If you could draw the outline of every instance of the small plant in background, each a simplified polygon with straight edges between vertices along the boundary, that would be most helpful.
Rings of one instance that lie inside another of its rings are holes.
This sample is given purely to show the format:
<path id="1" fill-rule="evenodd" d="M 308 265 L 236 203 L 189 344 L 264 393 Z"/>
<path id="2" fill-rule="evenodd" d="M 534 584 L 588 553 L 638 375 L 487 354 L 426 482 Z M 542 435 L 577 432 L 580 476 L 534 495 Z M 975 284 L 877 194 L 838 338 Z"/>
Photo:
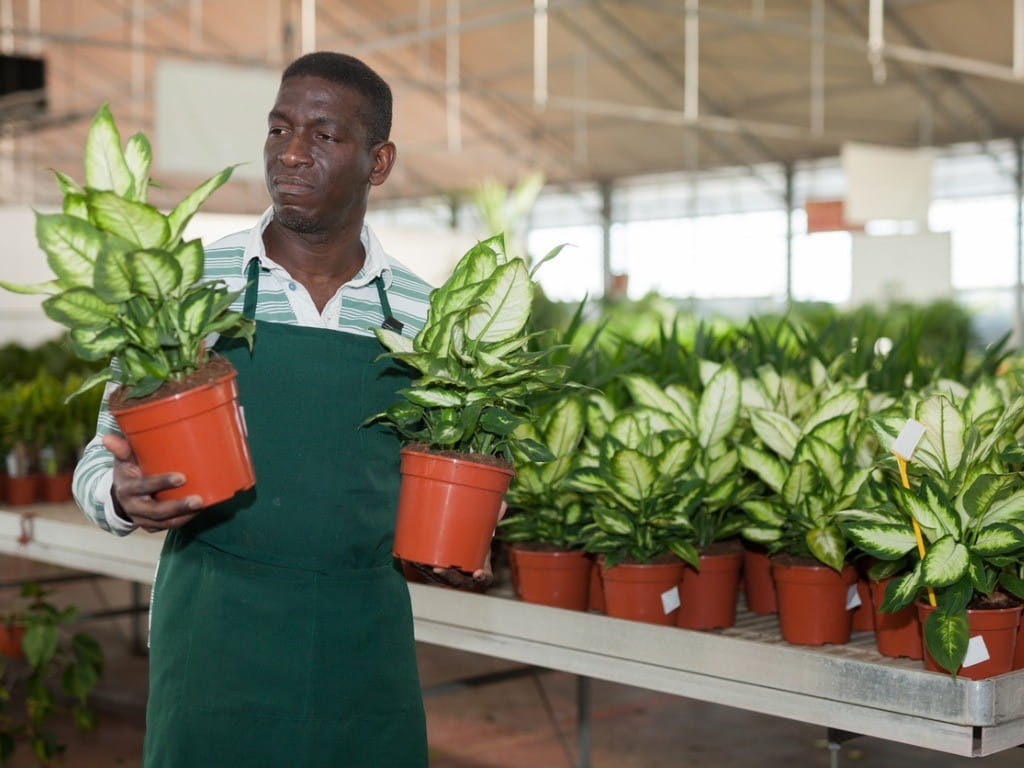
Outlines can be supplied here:
<path id="1" fill-rule="evenodd" d="M 62 628 L 75 620 L 78 612 L 76 607 L 56 608 L 48 599 L 51 594 L 32 582 L 21 587 L 18 604 L 3 617 L 4 628 L 18 630 L 25 668 L 16 660 L 5 660 L 0 695 L 0 766 L 8 763 L 20 743 L 27 743 L 42 765 L 49 766 L 65 749 L 50 729 L 49 722 L 53 715 L 65 709 L 64 698 L 70 699 L 70 712 L 77 728 L 84 731 L 94 730 L 96 723 L 95 713 L 88 707 L 88 698 L 103 673 L 104 657 L 100 645 L 88 634 L 76 633 L 67 641 L 62 635 Z"/>

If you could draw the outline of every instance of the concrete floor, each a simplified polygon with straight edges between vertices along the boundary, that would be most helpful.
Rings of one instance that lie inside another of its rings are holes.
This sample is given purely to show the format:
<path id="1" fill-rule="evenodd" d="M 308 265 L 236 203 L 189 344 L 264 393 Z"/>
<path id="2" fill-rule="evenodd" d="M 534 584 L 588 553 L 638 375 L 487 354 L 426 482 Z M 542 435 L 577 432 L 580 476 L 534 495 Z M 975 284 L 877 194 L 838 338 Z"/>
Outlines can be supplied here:
<path id="1" fill-rule="evenodd" d="M 823 728 L 615 684 L 592 681 L 592 768 L 784 768 L 831 765 Z M 576 679 L 566 673 L 539 671 L 482 687 L 450 691 L 426 697 L 431 768 L 576 768 Z M 95 733 L 79 735 L 63 717 L 55 730 L 68 748 L 62 764 L 74 768 L 107 768 L 140 765 L 146 689 L 146 659 L 132 651 L 131 621 L 123 618 L 87 621 L 80 626 L 100 639 L 109 661 L 94 702 L 101 721 Z M 837 765 L 878 768 L 932 767 L 1020 768 L 1024 754 L 1017 748 L 986 758 L 972 760 L 869 738 L 858 738 L 843 744 Z M 518 664 L 421 644 L 418 649 L 422 681 L 426 689 L 465 677 L 516 669 Z M 85 612 L 130 604 L 130 584 L 108 579 L 91 579 L 61 585 L 53 601 L 78 604 Z M 7 582 L 63 573 L 58 569 L 0 556 L 0 581 Z M 24 745 L 9 766 L 17 768 L 37 765 Z M 0 607 L 14 591 L 0 589 Z"/>

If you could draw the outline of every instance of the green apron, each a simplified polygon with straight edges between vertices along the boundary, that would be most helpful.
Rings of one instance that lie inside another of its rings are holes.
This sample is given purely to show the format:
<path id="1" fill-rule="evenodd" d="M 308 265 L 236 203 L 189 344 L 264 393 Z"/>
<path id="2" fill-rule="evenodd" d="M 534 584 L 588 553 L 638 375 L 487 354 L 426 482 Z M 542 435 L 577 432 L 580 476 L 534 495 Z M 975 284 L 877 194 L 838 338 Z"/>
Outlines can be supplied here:
<path id="1" fill-rule="evenodd" d="M 200 513 L 190 524 L 167 535 L 154 588 L 150 649 L 150 682 L 144 764 L 148 768 L 321 768 L 424 768 L 427 764 L 425 724 L 415 658 L 411 610 L 407 586 L 391 555 L 399 476 L 398 438 L 381 426 L 358 428 L 367 417 L 385 409 L 409 379 L 393 362 L 375 360 L 383 351 L 377 339 L 334 331 L 258 321 L 252 354 L 244 344 L 226 339 L 216 347 L 236 368 L 257 481 L 255 488 Z M 258 289 L 259 261 L 251 261 L 244 312 L 254 318 Z M 379 278 L 377 286 L 387 326 L 398 328 Z"/>

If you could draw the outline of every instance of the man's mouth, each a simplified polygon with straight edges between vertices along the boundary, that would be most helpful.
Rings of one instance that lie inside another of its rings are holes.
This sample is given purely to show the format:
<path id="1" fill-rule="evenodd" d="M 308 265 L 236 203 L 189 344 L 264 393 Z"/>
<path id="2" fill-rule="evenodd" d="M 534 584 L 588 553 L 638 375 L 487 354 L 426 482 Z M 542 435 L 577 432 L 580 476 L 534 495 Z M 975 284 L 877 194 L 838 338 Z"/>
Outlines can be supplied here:
<path id="1" fill-rule="evenodd" d="M 274 187 L 279 193 L 289 195 L 298 195 L 305 194 L 311 191 L 315 187 L 301 178 L 281 176 L 274 178 L 273 183 Z"/>

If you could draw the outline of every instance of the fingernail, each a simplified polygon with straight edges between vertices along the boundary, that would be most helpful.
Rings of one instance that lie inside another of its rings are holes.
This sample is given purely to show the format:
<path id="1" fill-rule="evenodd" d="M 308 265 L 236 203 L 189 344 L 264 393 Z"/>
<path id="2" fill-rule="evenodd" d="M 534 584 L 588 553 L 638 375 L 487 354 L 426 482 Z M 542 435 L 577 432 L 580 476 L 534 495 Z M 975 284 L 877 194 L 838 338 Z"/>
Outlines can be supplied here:
<path id="1" fill-rule="evenodd" d="M 179 474 L 173 475 L 170 479 L 171 483 L 175 486 L 179 486 L 183 485 L 185 481 L 185 476 Z"/>
<path id="2" fill-rule="evenodd" d="M 202 501 L 201 497 L 195 496 L 191 496 L 187 501 L 188 507 L 194 510 L 202 508 Z"/>

